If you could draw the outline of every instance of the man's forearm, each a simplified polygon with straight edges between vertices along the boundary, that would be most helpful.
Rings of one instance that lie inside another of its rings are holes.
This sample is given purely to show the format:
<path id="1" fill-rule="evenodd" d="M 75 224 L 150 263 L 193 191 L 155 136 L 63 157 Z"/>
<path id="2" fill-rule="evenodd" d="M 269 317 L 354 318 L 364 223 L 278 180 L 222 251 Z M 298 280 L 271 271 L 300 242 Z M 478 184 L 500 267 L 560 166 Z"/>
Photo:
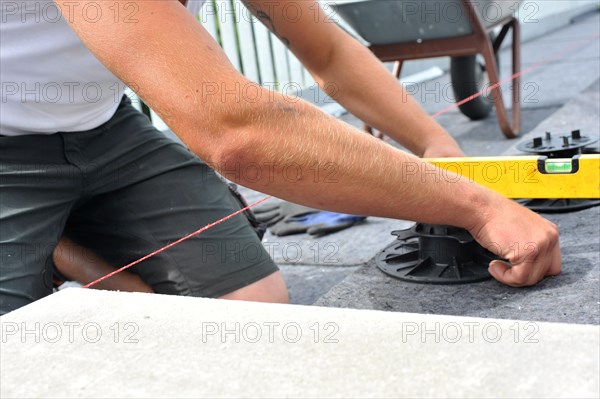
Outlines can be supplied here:
<path id="1" fill-rule="evenodd" d="M 256 17 L 262 22 L 289 47 L 311 73 L 324 90 L 354 114 L 372 126 L 385 132 L 414 153 L 420 156 L 463 156 L 462 152 L 456 143 L 436 122 L 429 118 L 417 103 L 407 94 L 399 83 L 367 49 L 330 20 L 326 14 L 314 0 L 307 0 L 293 4 L 301 10 L 299 19 L 290 24 L 284 10 L 294 0 L 243 0 Z"/>
<path id="2" fill-rule="evenodd" d="M 418 156 L 422 156 L 425 150 L 434 143 L 454 143 L 453 139 L 446 133 L 444 129 L 425 113 L 421 106 L 409 95 L 403 87 L 373 54 L 358 42 L 348 36 L 343 43 L 334 47 L 328 67 L 319 74 L 318 79 L 323 86 L 330 88 L 329 93 L 352 113 L 370 125 L 384 132 Z"/>
<path id="3" fill-rule="evenodd" d="M 239 133 L 223 146 L 228 149 L 213 166 L 227 177 L 249 187 L 292 201 L 315 207 L 348 213 L 389 217 L 472 228 L 484 215 L 476 214 L 496 199 L 497 195 L 466 179 L 438 169 L 416 157 L 396 149 L 346 124 L 326 115 L 312 105 L 299 101 L 293 103 L 276 93 L 270 102 L 253 105 L 255 117 L 252 122 L 240 128 Z"/>

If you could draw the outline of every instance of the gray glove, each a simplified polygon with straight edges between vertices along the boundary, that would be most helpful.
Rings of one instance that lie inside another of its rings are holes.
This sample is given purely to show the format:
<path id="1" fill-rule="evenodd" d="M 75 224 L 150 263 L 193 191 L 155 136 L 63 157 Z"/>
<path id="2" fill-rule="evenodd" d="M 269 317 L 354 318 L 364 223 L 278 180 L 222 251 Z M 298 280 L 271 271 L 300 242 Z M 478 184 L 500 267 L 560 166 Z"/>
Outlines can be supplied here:
<path id="1" fill-rule="evenodd" d="M 256 219 L 268 225 L 272 234 L 278 236 L 283 236 L 303 233 L 307 233 L 313 236 L 321 236 L 348 228 L 365 220 L 365 217 L 337 213 L 319 210 L 283 201 L 275 203 L 263 205 L 254 209 Z"/>

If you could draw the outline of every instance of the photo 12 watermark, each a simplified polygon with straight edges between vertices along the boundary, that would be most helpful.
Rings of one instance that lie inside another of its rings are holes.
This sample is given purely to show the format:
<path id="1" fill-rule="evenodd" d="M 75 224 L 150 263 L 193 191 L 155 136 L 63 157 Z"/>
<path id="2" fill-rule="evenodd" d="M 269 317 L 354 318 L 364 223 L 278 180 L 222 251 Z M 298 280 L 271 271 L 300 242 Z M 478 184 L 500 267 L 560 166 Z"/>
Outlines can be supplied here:
<path id="1" fill-rule="evenodd" d="M 71 23 L 77 20 L 81 19 L 87 23 L 97 23 L 102 22 L 125 23 L 130 24 L 139 22 L 138 18 L 140 11 L 139 3 L 133 1 L 124 2 L 120 1 L 66 1 L 61 3 L 62 11 L 54 1 L 24 1 L 26 0 L 14 1 L 9 0 L 7 1 L 2 1 L 2 6 L 1 21 L 4 23 L 16 20 L 22 23 L 62 23 L 67 22 Z"/>
<path id="2" fill-rule="evenodd" d="M 447 343 L 454 344 L 460 342 L 474 343 L 478 341 L 489 344 L 493 344 L 501 342 L 509 342 L 517 344 L 535 344 L 540 342 L 539 335 L 540 328 L 538 324 L 534 322 L 522 322 L 516 321 L 507 328 L 504 328 L 500 323 L 492 321 L 487 322 L 473 321 L 455 322 L 402 322 L 400 325 L 400 335 L 401 343 L 418 342 L 425 344 L 430 343 Z"/>
<path id="3" fill-rule="evenodd" d="M 301 324 L 293 321 L 284 322 L 268 321 L 263 321 L 259 322 L 202 322 L 200 330 L 200 342 L 205 343 L 248 343 L 252 344 L 263 343 L 282 343 L 295 344 L 303 341 L 318 344 L 334 344 L 339 343 L 338 333 L 340 332 L 340 326 L 335 322 L 321 322 L 305 323 Z"/>
<path id="4" fill-rule="evenodd" d="M 140 328 L 138 324 L 134 322 L 115 322 L 109 325 L 102 323 L 92 321 L 84 322 L 66 321 L 58 322 L 20 322 L 2 321 L 0 329 L 2 343 L 17 342 L 24 343 L 47 343 L 51 344 L 66 343 L 82 343 L 95 344 L 101 342 L 109 342 L 117 344 L 135 344 L 139 342 L 139 334 Z"/>
<path id="5" fill-rule="evenodd" d="M 317 2 L 272 0 L 267 2 L 259 2 L 251 0 L 244 1 L 214 0 L 197 4 L 194 8 L 197 12 L 197 18 L 203 24 L 253 23 L 257 20 L 280 21 L 289 24 L 299 23 L 303 21 L 319 22 L 340 24 L 342 18 L 337 14 L 336 9 L 337 2 L 331 1 Z M 447 24 L 458 23 L 470 18 L 469 12 L 457 1 L 404 0 L 393 2 L 394 14 L 398 19 L 398 23 L 412 23 L 416 22 L 427 23 Z M 514 14 L 524 23 L 537 23 L 540 6 L 538 1 L 527 1 L 523 2 L 507 0 L 486 1 L 477 0 L 472 2 L 480 17 L 485 24 L 493 24 L 505 18 L 507 14 Z M 190 0 L 197 3 L 200 0 Z M 386 0 L 377 0 L 381 2 Z"/>
<path id="6" fill-rule="evenodd" d="M 5 104 L 18 102 L 22 103 L 77 104 L 96 104 L 101 102 L 110 101 L 116 104 L 120 103 L 124 94 L 129 96 L 132 103 L 137 103 L 141 100 L 133 93 L 138 90 L 138 86 L 133 82 L 128 86 L 115 80 L 106 82 L 94 81 L 36 81 L 2 81 L 0 91 L 0 101 Z"/>

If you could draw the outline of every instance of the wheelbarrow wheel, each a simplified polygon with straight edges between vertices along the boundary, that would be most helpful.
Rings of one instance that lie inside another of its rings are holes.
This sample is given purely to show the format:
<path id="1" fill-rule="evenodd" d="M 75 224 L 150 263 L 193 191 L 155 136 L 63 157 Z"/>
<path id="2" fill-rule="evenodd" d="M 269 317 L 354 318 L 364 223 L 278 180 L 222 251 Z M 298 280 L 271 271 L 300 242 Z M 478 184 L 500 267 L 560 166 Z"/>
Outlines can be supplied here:
<path id="1" fill-rule="evenodd" d="M 469 97 L 479 92 L 489 86 L 489 80 L 486 69 L 485 63 L 481 55 L 474 55 L 472 56 L 455 57 L 451 58 L 450 72 L 453 92 L 457 102 Z M 486 118 L 488 116 L 494 105 L 491 93 L 486 93 L 474 99 L 459 106 L 460 111 L 466 116 L 472 120 L 478 120 Z M 497 52 L 496 57 L 497 66 L 500 66 Z M 491 36 L 492 41 L 496 38 Z"/>

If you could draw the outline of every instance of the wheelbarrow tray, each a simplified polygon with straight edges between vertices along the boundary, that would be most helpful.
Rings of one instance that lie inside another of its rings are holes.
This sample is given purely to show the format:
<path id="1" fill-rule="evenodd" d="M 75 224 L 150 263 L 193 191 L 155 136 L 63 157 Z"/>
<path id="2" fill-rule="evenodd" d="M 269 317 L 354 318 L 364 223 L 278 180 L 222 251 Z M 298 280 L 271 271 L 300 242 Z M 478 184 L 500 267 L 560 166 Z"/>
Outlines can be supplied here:
<path id="1" fill-rule="evenodd" d="M 382 45 L 422 41 L 455 37 L 471 34 L 473 30 L 467 13 L 460 0 L 423 0 L 419 1 L 393 0 L 367 0 L 349 3 L 331 4 L 331 6 L 364 40 L 373 45 Z M 486 29 L 497 25 L 513 16 L 518 9 L 522 0 L 480 0 L 473 3 Z"/>

